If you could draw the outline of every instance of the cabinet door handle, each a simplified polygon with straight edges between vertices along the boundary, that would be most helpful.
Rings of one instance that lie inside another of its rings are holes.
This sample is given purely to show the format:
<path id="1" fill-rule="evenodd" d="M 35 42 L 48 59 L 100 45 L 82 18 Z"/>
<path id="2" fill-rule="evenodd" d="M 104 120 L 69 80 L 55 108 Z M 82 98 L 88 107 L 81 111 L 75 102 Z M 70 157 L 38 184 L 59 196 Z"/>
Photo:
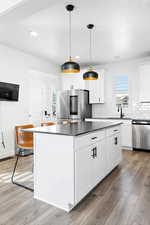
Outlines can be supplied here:
<path id="1" fill-rule="evenodd" d="M 92 151 L 92 155 L 91 155 L 93 159 L 97 157 L 97 147 L 95 147 L 90 151 Z"/>
<path id="2" fill-rule="evenodd" d="M 114 144 L 117 145 L 118 143 L 118 138 L 116 136 L 114 139 Z"/>
<path id="3" fill-rule="evenodd" d="M 93 137 L 90 139 L 94 140 L 98 138 L 97 137 Z"/>
<path id="4" fill-rule="evenodd" d="M 2 144 L 4 149 L 5 149 L 5 145 L 3 132 L 1 132 Z"/>
<path id="5" fill-rule="evenodd" d="M 95 155 L 94 153 L 96 159 L 97 155 L 97 147 L 95 147 L 94 149 Z"/>
<path id="6" fill-rule="evenodd" d="M 94 160 L 95 156 L 94 150 L 95 152 L 94 148 L 90 151 L 92 151 L 92 155 L 91 155 Z"/>

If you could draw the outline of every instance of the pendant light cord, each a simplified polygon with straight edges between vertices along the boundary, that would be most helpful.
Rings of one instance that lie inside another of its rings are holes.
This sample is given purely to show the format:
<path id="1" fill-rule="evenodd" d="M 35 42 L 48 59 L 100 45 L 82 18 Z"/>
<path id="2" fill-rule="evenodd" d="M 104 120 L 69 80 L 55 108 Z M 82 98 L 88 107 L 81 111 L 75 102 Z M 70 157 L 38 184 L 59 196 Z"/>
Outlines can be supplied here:
<path id="1" fill-rule="evenodd" d="M 71 21 L 72 23 L 71 18 L 71 11 L 69 11 L 69 58 L 71 62 L 71 50 L 72 42 L 71 44 L 72 39 L 71 41 L 72 36 L 71 29 Z"/>
<path id="2" fill-rule="evenodd" d="M 90 46 L 89 50 L 90 62 L 90 67 L 88 68 L 92 69 L 92 29 L 89 29 L 90 35 Z"/>

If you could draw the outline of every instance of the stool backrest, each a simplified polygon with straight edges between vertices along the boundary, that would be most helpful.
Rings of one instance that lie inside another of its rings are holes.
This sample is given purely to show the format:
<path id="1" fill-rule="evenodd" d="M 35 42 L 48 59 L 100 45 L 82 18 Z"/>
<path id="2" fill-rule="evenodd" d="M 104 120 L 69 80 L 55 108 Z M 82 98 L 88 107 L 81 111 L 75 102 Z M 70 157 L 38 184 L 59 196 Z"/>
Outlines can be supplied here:
<path id="1" fill-rule="evenodd" d="M 42 121 L 41 126 L 51 126 L 56 124 L 53 122 L 43 122 Z"/>
<path id="2" fill-rule="evenodd" d="M 22 146 L 24 149 L 24 147 L 27 148 L 25 147 L 29 148 L 33 146 L 33 133 L 29 132 L 23 132 L 22 129 L 30 128 L 34 128 L 34 125 L 33 124 L 29 124 L 27 125 L 23 125 L 17 126 L 15 127 L 16 135 L 16 143 L 18 146 Z"/>

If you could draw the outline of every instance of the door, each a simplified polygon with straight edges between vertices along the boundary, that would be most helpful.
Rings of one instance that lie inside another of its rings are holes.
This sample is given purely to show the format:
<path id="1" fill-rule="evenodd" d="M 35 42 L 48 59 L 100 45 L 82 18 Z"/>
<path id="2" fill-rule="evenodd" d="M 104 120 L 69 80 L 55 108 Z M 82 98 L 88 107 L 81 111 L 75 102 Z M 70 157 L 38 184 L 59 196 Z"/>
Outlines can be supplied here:
<path id="1" fill-rule="evenodd" d="M 122 132 L 121 143 L 122 141 L 121 145 L 124 147 L 127 147 L 132 148 L 132 126 L 131 121 L 123 121 L 123 123 L 121 127 L 122 127 Z"/>
<path id="2" fill-rule="evenodd" d="M 87 146 L 76 150 L 75 155 L 75 191 L 76 189 L 75 196 L 76 202 L 79 202 L 92 188 L 92 174 L 93 176 L 92 168 L 93 154 L 93 146 L 89 146 L 88 148 Z"/>
<path id="3" fill-rule="evenodd" d="M 92 185 L 93 187 L 97 185 L 103 178 L 105 174 L 105 168 L 106 164 L 105 155 L 105 142 L 106 141 L 102 140 L 98 142 L 97 143 L 94 147 L 93 145 L 94 151 L 94 158 L 92 162 Z"/>
<path id="4" fill-rule="evenodd" d="M 90 147 L 85 147 L 77 150 L 75 154 L 75 175 L 76 195 L 76 199 L 77 203 L 79 201 L 93 188 L 102 180 L 105 175 L 105 168 L 107 168 L 107 165 L 105 157 L 105 140 L 101 140 L 103 141 L 98 142 L 95 144 L 88 146 Z"/>
<path id="5" fill-rule="evenodd" d="M 113 142 L 114 144 L 113 148 L 114 152 L 114 167 L 118 165 L 121 161 L 122 157 L 121 145 L 120 141 L 121 143 L 120 133 L 116 134 L 113 136 L 114 138 Z"/>
<path id="6" fill-rule="evenodd" d="M 108 137 L 107 140 L 107 151 L 108 167 L 108 172 L 112 171 L 120 162 L 122 157 L 120 142 L 120 133 L 118 133 Z"/>
<path id="7" fill-rule="evenodd" d="M 29 106 L 29 110 L 30 122 L 33 123 L 37 125 L 39 125 L 42 120 L 42 111 L 44 111 L 43 105 L 44 101 L 44 97 L 43 99 L 44 93 L 44 89 L 47 89 L 43 87 L 45 86 L 44 85 L 40 80 L 36 79 L 30 78 L 30 93 Z"/>

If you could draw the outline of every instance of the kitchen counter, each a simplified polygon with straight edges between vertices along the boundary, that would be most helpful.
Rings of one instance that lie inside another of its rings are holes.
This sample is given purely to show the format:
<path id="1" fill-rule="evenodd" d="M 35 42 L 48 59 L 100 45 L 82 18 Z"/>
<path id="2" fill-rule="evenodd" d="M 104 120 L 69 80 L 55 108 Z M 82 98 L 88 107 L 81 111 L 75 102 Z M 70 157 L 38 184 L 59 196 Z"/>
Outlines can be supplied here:
<path id="1" fill-rule="evenodd" d="M 88 119 L 105 119 L 108 120 L 106 119 L 111 120 L 133 120 L 133 118 L 127 117 L 119 118 L 121 117 L 115 117 L 111 116 L 113 117 L 101 117 L 87 118 Z"/>
<path id="2" fill-rule="evenodd" d="M 39 127 L 35 128 L 23 129 L 23 131 L 28 132 L 39 133 L 43 133 L 59 135 L 76 136 L 92 132 L 106 128 L 107 128 L 122 124 L 122 123 L 118 121 L 119 122 L 76 122 L 68 124 L 60 124 L 49 126 Z"/>

